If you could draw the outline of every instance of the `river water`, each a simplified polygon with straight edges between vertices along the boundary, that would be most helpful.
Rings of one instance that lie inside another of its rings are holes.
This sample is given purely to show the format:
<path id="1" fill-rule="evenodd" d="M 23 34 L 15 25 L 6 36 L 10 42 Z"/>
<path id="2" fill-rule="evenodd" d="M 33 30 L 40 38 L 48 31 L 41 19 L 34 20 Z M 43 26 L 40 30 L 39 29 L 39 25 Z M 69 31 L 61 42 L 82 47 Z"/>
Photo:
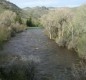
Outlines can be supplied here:
<path id="1" fill-rule="evenodd" d="M 45 34 L 43 30 L 44 29 L 38 28 L 31 28 L 23 32 L 16 35 L 16 37 L 14 37 L 8 42 L 7 42 L 5 46 L 4 44 L 4 48 L 1 52 L 0 50 L 0 74 L 1 80 L 74 80 L 71 69 L 72 65 L 78 63 L 79 59 L 74 51 L 70 51 L 65 48 L 59 47 L 58 46 L 54 41 L 49 39 Z M 17 69 L 19 69 L 20 72 L 19 73 Z M 28 78 L 29 77 L 31 78 Z"/>

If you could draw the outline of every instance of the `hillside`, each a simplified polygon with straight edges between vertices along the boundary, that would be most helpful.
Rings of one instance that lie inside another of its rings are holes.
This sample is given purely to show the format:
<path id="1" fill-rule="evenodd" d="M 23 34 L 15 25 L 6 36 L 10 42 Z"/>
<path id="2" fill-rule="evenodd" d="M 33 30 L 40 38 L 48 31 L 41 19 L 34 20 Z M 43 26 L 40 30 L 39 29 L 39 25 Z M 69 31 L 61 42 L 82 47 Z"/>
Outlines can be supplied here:
<path id="1" fill-rule="evenodd" d="M 41 17 L 43 14 L 47 13 L 49 9 L 45 7 L 40 7 L 36 6 L 38 7 L 32 7 L 34 8 L 27 7 L 22 10 L 26 11 L 29 16 L 37 17 Z"/>
<path id="2" fill-rule="evenodd" d="M 18 12 L 17 13 L 22 10 L 14 4 L 8 1 L 4 0 L 0 0 L 0 11 L 7 10 L 8 9 L 14 12 Z"/>
<path id="3" fill-rule="evenodd" d="M 41 7 L 37 6 L 35 7 L 27 7 L 23 8 L 23 12 L 25 13 L 27 18 L 31 17 L 32 18 L 35 20 L 37 20 L 43 16 L 43 15 L 48 14 L 50 11 L 55 10 L 65 9 L 61 7 L 47 7 L 43 6 Z M 66 7 L 67 8 L 69 9 L 70 8 Z"/>
<path id="4" fill-rule="evenodd" d="M 42 15 L 43 17 L 43 15 L 48 13 L 49 9 L 48 8 L 43 6 L 44 7 L 40 7 L 38 6 L 36 7 L 31 7 L 33 8 L 29 7 L 23 8 L 25 16 L 27 19 L 31 18 L 33 23 L 36 25 L 34 26 L 41 26 L 40 23 L 40 19 Z"/>

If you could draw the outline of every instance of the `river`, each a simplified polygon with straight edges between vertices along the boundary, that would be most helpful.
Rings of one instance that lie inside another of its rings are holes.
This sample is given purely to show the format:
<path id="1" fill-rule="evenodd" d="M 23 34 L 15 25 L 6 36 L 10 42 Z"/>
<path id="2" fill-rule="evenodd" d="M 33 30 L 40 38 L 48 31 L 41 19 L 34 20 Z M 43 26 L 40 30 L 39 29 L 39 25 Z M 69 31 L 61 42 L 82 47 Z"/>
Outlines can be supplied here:
<path id="1" fill-rule="evenodd" d="M 72 74 L 71 69 L 72 65 L 77 63 L 79 60 L 79 59 L 74 51 L 70 51 L 65 48 L 59 47 L 55 42 L 55 41 L 49 39 L 45 34 L 43 29 L 41 28 L 31 28 L 23 32 L 18 34 L 9 41 L 4 45 L 4 49 L 1 51 L 0 52 L 0 63 L 1 69 L 0 67 L 1 75 L 1 80 L 69 80 L 74 80 L 74 78 Z M 24 72 L 27 71 L 27 73 L 28 77 L 30 72 L 32 74 L 30 79 L 25 77 L 26 76 L 26 72 L 24 75 Z M 17 74 L 16 70 L 15 72 L 16 69 L 20 69 L 20 73 Z M 27 67 L 27 63 L 30 63 L 29 67 L 34 67 L 32 68 Z M 30 71 L 28 73 L 28 68 L 32 71 Z M 12 71 L 12 68 L 15 68 L 14 71 Z M 15 78 L 15 74 L 16 74 L 17 78 L 17 79 Z M 16 67 L 15 69 L 16 65 L 18 65 L 17 68 Z M 9 76 L 11 77 L 13 78 L 9 78 Z M 17 75 L 21 75 L 19 76 L 17 76 Z M 20 77 L 24 76 L 23 77 L 23 78 Z M 21 67 L 22 66 L 24 67 Z M 7 78 L 9 79 L 6 79 Z"/>

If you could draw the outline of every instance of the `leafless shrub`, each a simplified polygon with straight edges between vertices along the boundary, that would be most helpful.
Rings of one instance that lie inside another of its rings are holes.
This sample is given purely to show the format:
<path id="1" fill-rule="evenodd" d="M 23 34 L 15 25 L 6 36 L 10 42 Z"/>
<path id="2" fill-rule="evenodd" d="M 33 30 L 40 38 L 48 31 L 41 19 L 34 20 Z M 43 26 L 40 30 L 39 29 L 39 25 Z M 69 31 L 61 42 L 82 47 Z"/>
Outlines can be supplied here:
<path id="1" fill-rule="evenodd" d="M 26 29 L 26 26 L 22 24 L 18 23 L 18 21 L 15 21 L 17 16 L 18 15 L 14 12 L 7 10 L 8 11 L 4 11 L 4 12 L 0 14 L 0 45 L 2 45 L 3 41 L 4 41 L 8 40 L 11 36 L 15 35 L 16 32 L 20 32 Z M 19 18 L 19 20 L 20 20 L 20 19 Z"/>
<path id="2" fill-rule="evenodd" d="M 41 22 L 45 28 L 46 34 L 51 38 L 49 39 L 54 39 L 59 46 L 65 46 L 69 49 L 74 49 L 77 53 L 78 51 L 78 55 L 83 58 L 86 59 L 86 48 L 85 50 L 86 46 L 86 26 L 85 28 L 86 24 L 86 5 L 84 5 L 79 7 L 75 10 L 66 8 L 63 8 L 51 11 L 47 14 L 45 15 L 41 18 Z"/>

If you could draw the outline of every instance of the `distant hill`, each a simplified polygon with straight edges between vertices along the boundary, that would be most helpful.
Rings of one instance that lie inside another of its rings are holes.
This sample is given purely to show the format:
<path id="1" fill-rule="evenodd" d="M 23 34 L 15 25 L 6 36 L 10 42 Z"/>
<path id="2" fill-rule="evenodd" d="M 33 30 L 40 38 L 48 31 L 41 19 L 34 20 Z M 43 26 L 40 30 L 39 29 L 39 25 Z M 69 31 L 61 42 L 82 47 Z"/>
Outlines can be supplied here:
<path id="1" fill-rule="evenodd" d="M 57 10 L 66 8 L 70 9 L 67 7 L 44 7 L 46 6 L 41 7 L 37 6 L 38 7 L 27 7 L 22 9 L 27 13 L 28 17 L 30 16 L 34 18 L 39 18 L 43 15 L 46 14 L 51 10 Z"/>
<path id="2" fill-rule="evenodd" d="M 23 9 L 24 11 L 25 14 L 26 12 L 26 17 L 29 18 L 31 17 L 33 22 L 36 24 L 40 22 L 39 20 L 41 17 L 42 16 L 45 14 L 47 14 L 49 10 L 48 8 L 43 6 L 43 7 L 36 6 L 38 7 L 34 7 L 30 8 L 32 7 L 27 7 Z"/>
<path id="3" fill-rule="evenodd" d="M 40 7 L 36 6 L 38 7 L 32 7 L 34 8 L 27 7 L 23 9 L 25 12 L 26 10 L 26 12 L 28 15 L 28 17 L 31 16 L 35 18 L 39 18 L 43 15 L 47 13 L 49 9 L 43 6 L 44 7 Z"/>
<path id="4" fill-rule="evenodd" d="M 7 10 L 7 9 L 13 11 L 13 12 L 17 12 L 17 13 L 22 10 L 14 4 L 6 0 L 0 0 L 0 11 Z"/>

